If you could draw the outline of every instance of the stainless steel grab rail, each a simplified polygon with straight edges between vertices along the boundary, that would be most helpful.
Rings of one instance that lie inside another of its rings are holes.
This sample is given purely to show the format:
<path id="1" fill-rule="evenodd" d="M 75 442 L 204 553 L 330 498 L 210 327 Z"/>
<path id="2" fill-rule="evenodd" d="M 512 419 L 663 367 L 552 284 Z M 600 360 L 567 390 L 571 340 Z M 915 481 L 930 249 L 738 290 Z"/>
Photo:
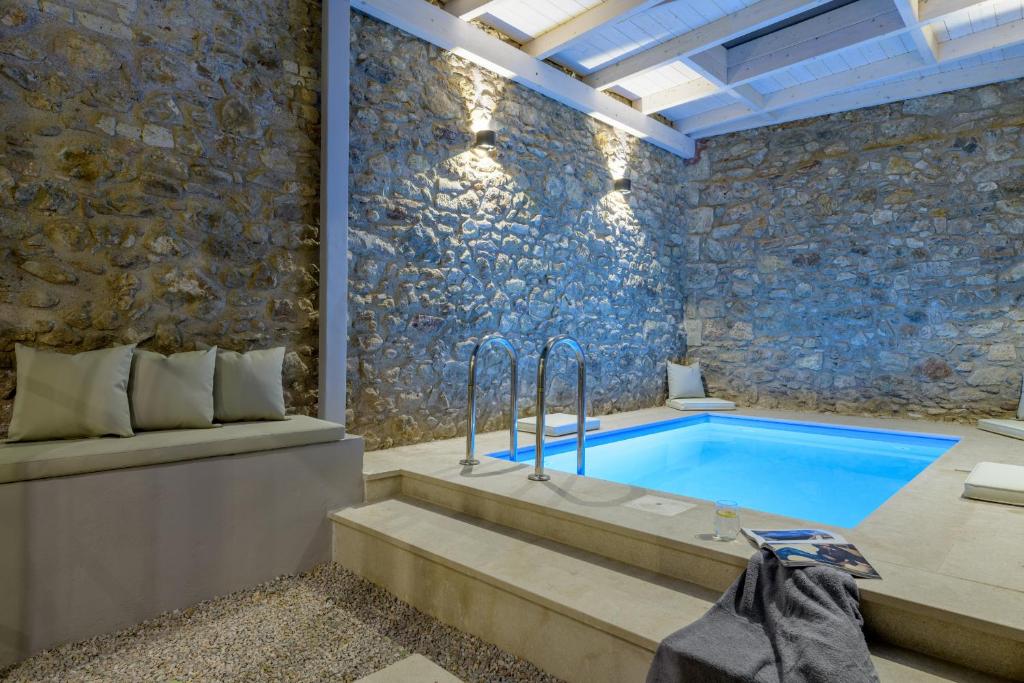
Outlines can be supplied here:
<path id="1" fill-rule="evenodd" d="M 540 356 L 537 373 L 537 403 L 535 471 L 527 477 L 533 481 L 547 481 L 551 477 L 544 473 L 544 439 L 546 406 L 545 389 L 548 361 L 553 351 L 562 344 L 569 346 L 575 353 L 578 371 L 577 402 L 577 475 L 583 475 L 585 468 L 585 438 L 586 406 L 585 392 L 586 374 L 586 360 L 581 345 L 573 338 L 567 335 L 559 335 L 549 339 Z"/>
<path id="2" fill-rule="evenodd" d="M 490 344 L 497 344 L 506 351 L 510 359 L 511 386 L 510 427 L 509 445 L 510 455 L 514 461 L 517 448 L 518 392 L 518 354 L 510 341 L 501 334 L 495 333 L 482 337 L 473 348 L 470 358 L 468 388 L 468 426 L 466 446 L 466 457 L 459 461 L 459 465 L 470 466 L 480 463 L 475 457 L 476 405 L 476 376 L 478 357 L 479 353 Z"/>

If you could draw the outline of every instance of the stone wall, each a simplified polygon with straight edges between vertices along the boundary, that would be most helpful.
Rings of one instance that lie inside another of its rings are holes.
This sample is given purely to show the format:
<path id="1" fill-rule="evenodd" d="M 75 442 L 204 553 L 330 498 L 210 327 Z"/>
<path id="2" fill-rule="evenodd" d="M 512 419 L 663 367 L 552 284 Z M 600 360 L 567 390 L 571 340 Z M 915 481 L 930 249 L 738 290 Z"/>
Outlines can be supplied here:
<path id="1" fill-rule="evenodd" d="M 79 0 L 8 0 L 0 4 L 0 426 L 5 432 L 14 393 L 13 350 L 15 341 L 69 352 L 131 341 L 166 353 L 210 343 L 237 349 L 287 344 L 287 399 L 292 410 L 307 412 L 315 408 L 319 109 L 319 4 L 305 0 L 255 0 L 241 5 L 213 0 L 155 2 Z"/>
<path id="2" fill-rule="evenodd" d="M 368 17 L 353 13 L 351 133 L 349 429 L 366 437 L 369 448 L 463 435 L 468 358 L 475 339 L 493 330 L 506 334 L 520 350 L 522 413 L 532 414 L 537 355 L 549 335 L 574 334 L 585 346 L 589 364 L 588 390 L 593 414 L 644 407 L 665 400 L 664 360 L 682 355 L 683 269 L 688 200 L 697 200 L 681 183 L 684 160 L 606 127 L 586 116 Z M 507 405 L 506 360 L 494 349 L 480 378 L 481 429 L 495 429 L 508 421 L 487 404 Z M 567 355 L 551 388 L 557 407 L 571 409 L 576 376 Z M 492 158 L 472 150 L 471 126 L 489 118 L 498 133 L 498 148 Z M 627 199 L 612 191 L 613 176 L 625 171 L 633 178 L 633 194 Z"/>
<path id="3" fill-rule="evenodd" d="M 700 187 L 700 219 L 690 225 L 687 237 L 686 323 L 690 358 L 701 360 L 713 393 L 753 405 L 858 413 L 923 415 L 952 420 L 1009 413 L 1019 399 L 1024 335 L 1024 81 L 1016 81 L 712 138 L 692 178 Z"/>

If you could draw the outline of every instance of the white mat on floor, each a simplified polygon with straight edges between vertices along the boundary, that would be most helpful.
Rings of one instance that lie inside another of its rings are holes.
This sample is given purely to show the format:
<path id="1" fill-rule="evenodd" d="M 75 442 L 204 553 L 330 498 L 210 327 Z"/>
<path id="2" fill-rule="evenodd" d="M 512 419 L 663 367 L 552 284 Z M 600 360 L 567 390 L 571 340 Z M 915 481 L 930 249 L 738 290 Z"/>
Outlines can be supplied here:
<path id="1" fill-rule="evenodd" d="M 555 413 L 545 415 L 545 436 L 563 436 L 569 434 L 575 434 L 577 430 L 577 418 L 575 414 Z M 522 431 L 536 434 L 536 417 L 527 417 L 517 420 L 517 428 Z M 600 429 L 600 420 L 595 417 L 585 417 L 585 430 L 590 431 Z"/>
<path id="2" fill-rule="evenodd" d="M 700 411 L 733 410 L 736 408 L 735 403 L 727 400 L 707 397 L 705 398 L 677 398 L 669 399 L 666 404 L 669 407 L 683 411 Z"/>
<path id="3" fill-rule="evenodd" d="M 987 431 L 1018 439 L 1024 439 L 1024 421 L 1009 419 L 980 419 L 977 424 L 978 428 Z"/>
<path id="4" fill-rule="evenodd" d="M 964 497 L 1001 503 L 1024 506 L 1024 466 L 987 462 L 981 462 L 976 465 L 968 476 L 964 483 Z"/>

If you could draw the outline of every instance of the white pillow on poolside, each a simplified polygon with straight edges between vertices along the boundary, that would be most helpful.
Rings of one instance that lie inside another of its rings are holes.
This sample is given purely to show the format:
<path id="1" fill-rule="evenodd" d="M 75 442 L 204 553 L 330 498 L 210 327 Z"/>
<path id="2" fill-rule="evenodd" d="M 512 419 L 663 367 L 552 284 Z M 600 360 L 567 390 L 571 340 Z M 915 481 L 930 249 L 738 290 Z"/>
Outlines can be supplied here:
<path id="1" fill-rule="evenodd" d="M 111 435 L 128 437 L 133 435 L 127 391 L 134 345 L 70 354 L 41 350 L 16 343 L 16 392 L 11 423 L 9 427 L 8 441 L 30 441 Z"/>
<path id="2" fill-rule="evenodd" d="M 218 350 L 214 380 L 214 413 L 216 421 L 223 422 L 254 420 L 285 420 L 285 410 L 282 373 L 285 347 L 277 347 L 272 349 L 251 351 L 246 353 Z"/>
<path id="3" fill-rule="evenodd" d="M 699 362 L 691 365 L 682 365 L 667 361 L 669 399 L 678 398 L 704 398 L 706 395 L 704 390 Z"/>
<path id="4" fill-rule="evenodd" d="M 130 387 L 130 396 L 133 427 L 138 430 L 154 430 L 192 428 L 208 428 L 213 426 L 214 410 L 213 388 L 216 357 L 216 347 L 207 350 L 177 353 L 169 356 L 145 350 L 136 350 L 132 365 Z"/>

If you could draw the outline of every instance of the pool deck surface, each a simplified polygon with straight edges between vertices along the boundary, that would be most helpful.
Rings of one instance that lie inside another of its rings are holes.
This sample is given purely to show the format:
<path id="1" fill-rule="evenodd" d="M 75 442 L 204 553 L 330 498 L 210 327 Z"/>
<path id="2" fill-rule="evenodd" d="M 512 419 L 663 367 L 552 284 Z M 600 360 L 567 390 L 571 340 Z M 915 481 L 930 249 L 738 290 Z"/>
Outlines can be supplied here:
<path id="1" fill-rule="evenodd" d="M 884 579 L 859 581 L 862 595 L 895 604 L 913 604 L 918 612 L 932 609 L 973 623 L 984 622 L 984 628 L 1024 641 L 1024 508 L 961 498 L 963 483 L 969 470 L 979 461 L 1024 465 L 1024 441 L 980 430 L 972 425 L 905 419 L 888 419 L 776 410 L 738 409 L 727 414 L 953 436 L 962 439 L 852 530 L 746 509 L 741 510 L 742 525 L 777 528 L 809 525 L 839 531 L 862 550 Z M 508 450 L 508 432 L 502 431 L 477 435 L 477 456 L 482 463 L 470 469 L 457 464 L 465 449 L 464 437 L 366 453 L 364 473 L 368 480 L 404 472 L 442 479 L 588 518 L 596 525 L 609 525 L 694 546 L 710 557 L 729 555 L 739 564 L 751 555 L 753 548 L 743 537 L 728 543 L 711 539 L 712 502 L 549 470 L 551 481 L 540 483 L 525 479 L 533 465 L 489 458 L 480 454 Z M 601 432 L 695 414 L 667 408 L 655 408 L 602 416 Z M 682 511 L 673 514 L 651 511 L 651 495 Z M 519 434 L 520 447 L 533 444 L 533 434 Z"/>

